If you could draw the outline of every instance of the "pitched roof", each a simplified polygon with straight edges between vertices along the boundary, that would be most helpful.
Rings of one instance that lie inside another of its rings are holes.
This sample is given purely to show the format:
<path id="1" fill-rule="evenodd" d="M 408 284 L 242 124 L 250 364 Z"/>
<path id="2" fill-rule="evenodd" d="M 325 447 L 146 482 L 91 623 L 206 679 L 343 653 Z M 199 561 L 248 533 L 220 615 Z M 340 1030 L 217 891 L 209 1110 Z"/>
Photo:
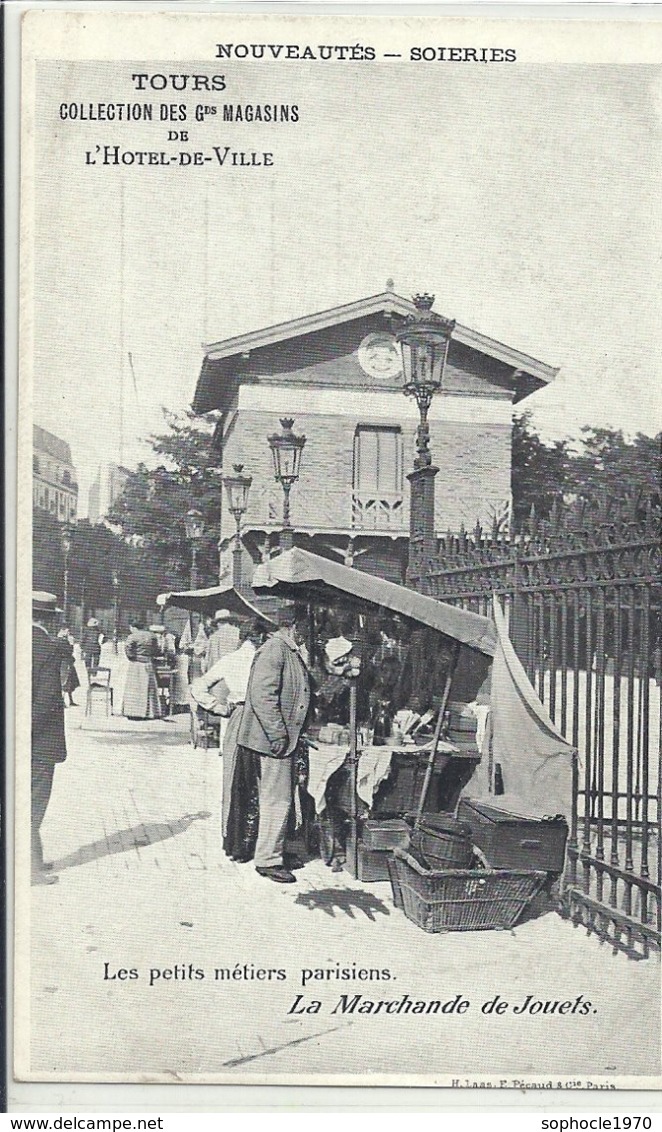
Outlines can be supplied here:
<path id="1" fill-rule="evenodd" d="M 33 443 L 35 450 L 49 455 L 73 467 L 70 445 L 59 437 L 36 425 L 33 425 Z"/>
<path id="2" fill-rule="evenodd" d="M 214 343 L 204 346 L 205 356 L 211 360 L 217 360 L 327 328 L 340 323 L 382 312 L 398 314 L 406 317 L 415 312 L 414 304 L 389 290 L 368 298 Z M 455 340 L 537 377 L 546 383 L 556 376 L 558 369 L 460 324 L 456 323 L 453 336 Z"/>
<path id="3" fill-rule="evenodd" d="M 367 298 L 203 346 L 205 356 L 193 404 L 194 411 L 205 412 L 215 406 L 209 402 L 213 375 L 219 373 L 219 365 L 256 350 L 327 329 L 340 324 L 378 314 L 391 314 L 405 318 L 414 313 L 416 308 L 412 302 L 389 290 Z M 453 340 L 507 365 L 513 368 L 513 377 L 537 388 L 552 381 L 558 373 L 558 369 L 456 322 Z"/>

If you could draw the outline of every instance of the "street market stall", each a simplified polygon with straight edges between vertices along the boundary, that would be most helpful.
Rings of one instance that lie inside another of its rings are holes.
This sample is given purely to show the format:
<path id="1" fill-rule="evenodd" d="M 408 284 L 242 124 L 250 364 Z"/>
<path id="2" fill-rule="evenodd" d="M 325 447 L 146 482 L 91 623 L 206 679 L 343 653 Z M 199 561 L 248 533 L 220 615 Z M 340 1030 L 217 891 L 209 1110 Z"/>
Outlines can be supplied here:
<path id="1" fill-rule="evenodd" d="M 331 611 L 362 627 L 351 641 L 333 638 L 334 654 L 349 645 L 359 656 L 369 620 L 391 617 L 408 630 L 406 657 L 417 661 L 404 684 L 408 696 L 379 740 L 366 724 L 365 667 L 346 668 L 342 682 L 349 693 L 347 726 L 325 725 L 309 733 L 307 793 L 318 816 L 337 807 L 345 831 L 344 864 L 352 876 L 365 881 L 391 879 L 396 905 L 426 931 L 512 926 L 546 879 L 561 872 L 570 815 L 575 752 L 554 725 L 528 679 L 511 644 L 504 616 L 495 598 L 492 620 L 294 547 L 260 565 L 254 572 L 250 599 L 229 586 L 160 595 L 159 603 L 208 614 L 221 606 L 240 616 L 261 617 L 266 606 L 288 599 L 307 606 L 313 623 Z M 319 646 L 312 626 L 310 638 L 311 650 Z M 307 656 L 314 671 L 315 655 Z"/>
<path id="2" fill-rule="evenodd" d="M 218 610 L 222 608 L 233 614 L 243 617 L 260 617 L 264 615 L 262 610 L 232 585 L 227 584 L 206 588 L 162 593 L 156 597 L 157 606 L 164 608 L 175 607 L 211 617 Z"/>
<path id="3" fill-rule="evenodd" d="M 474 742 L 463 747 L 461 734 L 442 735 L 450 703 L 458 716 L 464 703 L 488 703 L 490 671 L 497 640 L 494 624 L 487 618 L 442 603 L 398 585 L 330 561 L 295 547 L 255 569 L 252 585 L 256 594 L 264 593 L 317 606 L 339 608 L 365 616 L 390 612 L 414 628 L 427 630 L 427 649 L 444 660 L 437 670 L 438 685 L 433 698 L 434 712 L 427 712 L 434 723 L 433 734 L 419 746 L 405 725 L 380 746 L 374 746 L 357 716 L 357 679 L 350 680 L 350 714 L 348 734 L 341 737 L 343 741 L 320 744 L 309 751 L 309 791 L 313 794 L 318 812 L 326 804 L 326 786 L 336 771 L 341 772 L 340 782 L 336 777 L 336 803 L 349 815 L 350 829 L 347 845 L 347 864 L 352 875 L 367 879 L 385 879 L 377 871 L 379 859 L 361 833 L 359 819 L 369 813 L 401 818 L 415 807 L 418 822 L 426 805 L 438 812 L 442 803 L 438 787 L 443 773 L 451 763 L 462 763 L 454 782 L 464 784 L 471 776 L 480 757 Z M 403 711 L 398 715 L 419 720 L 417 712 Z M 425 661 L 427 669 L 434 668 L 432 654 Z M 450 809 L 456 800 L 445 797 Z"/>
<path id="4" fill-rule="evenodd" d="M 411 807 L 412 791 L 404 788 L 402 764 L 395 782 L 391 773 L 394 762 L 405 759 L 418 796 L 414 825 L 419 844 L 426 832 L 450 840 L 442 819 L 424 823 L 424 808 L 455 811 L 461 793 L 459 816 L 467 820 L 473 845 L 490 839 L 487 852 L 496 854 L 494 864 L 508 864 L 509 841 L 515 844 L 514 862 L 524 859 L 542 875 L 561 872 L 571 801 L 575 751 L 555 726 L 528 679 L 510 641 L 504 616 L 494 598 L 494 620 L 448 605 L 395 584 L 343 566 L 295 547 L 257 568 L 253 578 L 253 591 L 323 606 L 339 607 L 364 614 L 388 610 L 414 626 L 422 626 L 434 633 L 423 640 L 428 649 L 427 666 L 438 680 L 434 734 L 425 747 L 414 750 L 398 742 L 377 748 L 366 745 L 364 731 L 357 726 L 357 679 L 351 682 L 350 725 L 346 743 L 310 751 L 311 772 L 308 786 L 318 805 L 324 805 L 324 783 L 329 780 L 328 766 L 345 768 L 345 795 L 341 781 L 340 800 L 349 811 L 350 831 L 347 847 L 350 873 L 363 879 L 378 879 L 370 872 L 371 846 L 397 848 L 410 843 L 410 831 L 363 822 L 361 839 L 360 814 L 403 813 Z M 459 788 L 454 797 L 431 796 L 431 783 L 447 766 L 464 762 L 461 774 L 454 777 Z M 434 653 L 447 656 L 443 678 L 434 665 Z M 421 756 L 425 765 L 422 783 L 419 773 Z"/>

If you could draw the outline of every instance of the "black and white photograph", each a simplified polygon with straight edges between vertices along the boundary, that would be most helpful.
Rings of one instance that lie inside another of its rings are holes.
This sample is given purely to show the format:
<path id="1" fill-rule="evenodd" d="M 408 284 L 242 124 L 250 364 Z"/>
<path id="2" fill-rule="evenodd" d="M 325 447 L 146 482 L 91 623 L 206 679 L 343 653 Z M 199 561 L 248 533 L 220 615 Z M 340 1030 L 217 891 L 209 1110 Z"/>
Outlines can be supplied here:
<path id="1" fill-rule="evenodd" d="M 660 298 L 662 35 L 660 20 L 603 22 L 469 17 L 129 11 L 100 3 L 94 11 L 28 10 L 22 20 L 20 301 L 17 532 L 14 1076 L 22 1082 L 420 1086 L 552 1091 L 660 1089 L 660 691 L 662 683 Z"/>

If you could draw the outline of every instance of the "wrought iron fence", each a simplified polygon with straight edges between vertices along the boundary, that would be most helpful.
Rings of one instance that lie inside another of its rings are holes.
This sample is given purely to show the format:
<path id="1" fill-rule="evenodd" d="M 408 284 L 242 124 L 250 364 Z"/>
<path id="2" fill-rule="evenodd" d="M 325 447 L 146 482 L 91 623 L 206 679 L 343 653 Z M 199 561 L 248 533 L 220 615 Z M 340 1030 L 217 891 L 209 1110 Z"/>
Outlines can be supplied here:
<path id="1" fill-rule="evenodd" d="M 659 509 L 633 499 L 555 508 L 547 522 L 537 522 L 534 514 L 523 531 L 507 537 L 477 529 L 442 539 L 437 558 L 426 563 L 410 581 L 420 591 L 488 615 L 495 592 L 506 608 L 511 638 L 530 679 L 557 726 L 578 750 L 573 783 L 573 807 L 563 891 L 566 909 L 573 919 L 634 956 L 660 946 L 660 865 L 661 765 L 662 588 Z"/>

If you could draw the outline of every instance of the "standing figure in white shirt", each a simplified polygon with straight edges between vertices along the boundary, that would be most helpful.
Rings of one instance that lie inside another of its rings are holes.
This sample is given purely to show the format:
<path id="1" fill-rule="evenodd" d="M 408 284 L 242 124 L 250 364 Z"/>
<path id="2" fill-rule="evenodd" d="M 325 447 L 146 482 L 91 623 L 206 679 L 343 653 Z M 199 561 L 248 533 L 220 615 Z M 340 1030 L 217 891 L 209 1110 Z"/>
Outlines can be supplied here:
<path id="1" fill-rule="evenodd" d="M 205 710 L 221 718 L 220 745 L 223 758 L 222 829 L 222 837 L 226 837 L 236 759 L 237 745 L 236 737 L 239 727 L 251 669 L 256 650 L 276 626 L 265 618 L 245 623 L 240 627 L 238 648 L 222 657 L 203 675 L 192 682 L 191 695 L 195 702 Z"/>

